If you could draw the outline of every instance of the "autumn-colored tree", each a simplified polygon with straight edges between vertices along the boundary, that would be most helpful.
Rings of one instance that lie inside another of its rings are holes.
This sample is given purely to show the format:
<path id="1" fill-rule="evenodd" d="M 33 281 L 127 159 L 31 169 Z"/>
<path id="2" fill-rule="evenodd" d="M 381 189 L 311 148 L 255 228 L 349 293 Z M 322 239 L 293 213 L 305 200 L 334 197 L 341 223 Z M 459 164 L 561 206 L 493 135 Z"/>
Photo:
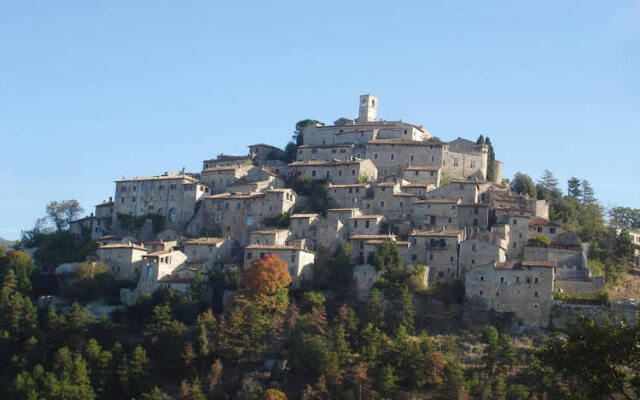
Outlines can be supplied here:
<path id="1" fill-rule="evenodd" d="M 285 393 L 279 390 L 275 389 L 267 389 L 264 393 L 262 397 L 263 400 L 287 400 L 287 397 Z"/>
<path id="2" fill-rule="evenodd" d="M 275 254 L 268 254 L 260 259 L 253 261 L 250 268 L 244 270 L 242 276 L 245 289 L 248 293 L 255 295 L 263 295 L 272 293 L 278 289 L 283 288 L 289 285 L 291 281 L 291 277 L 288 270 L 287 263 L 283 261 Z"/>

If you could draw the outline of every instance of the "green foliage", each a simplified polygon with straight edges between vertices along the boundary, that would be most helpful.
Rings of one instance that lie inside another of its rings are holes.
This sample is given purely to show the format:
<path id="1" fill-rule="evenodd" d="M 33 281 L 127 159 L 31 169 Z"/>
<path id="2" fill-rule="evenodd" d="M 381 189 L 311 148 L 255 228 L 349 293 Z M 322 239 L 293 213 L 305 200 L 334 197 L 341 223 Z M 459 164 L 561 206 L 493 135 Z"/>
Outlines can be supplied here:
<path id="1" fill-rule="evenodd" d="M 372 178 L 365 174 L 361 174 L 359 177 L 358 182 L 359 184 L 363 184 L 369 182 L 371 179 Z"/>
<path id="2" fill-rule="evenodd" d="M 528 195 L 533 198 L 536 198 L 536 188 L 530 176 L 519 172 L 515 174 L 510 186 L 511 190 L 515 192 L 520 194 L 524 194 Z"/>
<path id="3" fill-rule="evenodd" d="M 64 276 L 60 278 L 60 285 L 59 294 L 63 297 L 82 302 L 87 302 L 100 299 L 105 299 L 109 301 L 117 302 L 119 297 L 119 292 L 121 287 L 131 287 L 133 283 L 129 282 L 115 282 L 108 273 L 106 264 L 99 262 L 86 262 L 79 265 L 74 273 L 70 276 Z"/>
<path id="4" fill-rule="evenodd" d="M 597 322 L 580 317 L 574 324 L 570 325 L 566 333 L 551 341 L 540 352 L 539 357 L 541 361 L 551 367 L 564 384 L 571 389 L 570 399 L 615 399 L 619 398 L 634 399 L 640 397 L 640 371 L 638 363 L 640 359 L 640 324 L 628 325 L 613 324 L 607 321 Z"/>
<path id="5" fill-rule="evenodd" d="M 583 194 L 582 189 L 582 181 L 575 177 L 573 177 L 569 179 L 567 183 L 568 187 L 568 191 L 567 192 L 569 197 L 571 197 L 575 199 L 581 199 Z"/>
<path id="6" fill-rule="evenodd" d="M 326 298 L 322 293 L 310 291 L 303 294 L 302 301 L 302 310 L 307 312 L 312 310 L 314 308 L 324 308 L 326 302 Z"/>
<path id="7" fill-rule="evenodd" d="M 535 243 L 542 246 L 548 246 L 552 243 L 551 239 L 548 236 L 544 235 L 539 235 L 532 241 Z"/>
<path id="8" fill-rule="evenodd" d="M 303 133 L 304 135 L 304 129 L 310 126 L 318 125 L 323 126 L 323 123 L 316 120 L 310 119 L 304 119 L 306 120 L 301 120 L 296 123 L 294 133 L 292 137 L 295 142 L 296 146 L 302 145 L 304 142 Z"/>
<path id="9" fill-rule="evenodd" d="M 629 229 L 636 229 L 640 228 L 640 209 L 635 209 L 627 207 L 614 207 L 609 210 L 609 221 L 612 227 L 616 228 Z"/>
<path id="10" fill-rule="evenodd" d="M 325 216 L 328 209 L 337 207 L 336 203 L 329 197 L 327 188 L 329 181 L 325 179 L 317 180 L 311 180 L 304 176 L 297 176 L 292 185 L 293 190 L 299 195 L 306 196 L 307 198 L 307 205 L 302 209 L 296 209 L 296 212 L 305 212 L 316 213 Z"/>
<path id="11" fill-rule="evenodd" d="M 609 298 L 607 292 L 604 290 L 602 290 L 597 292 L 592 295 L 579 295 L 564 293 L 558 291 L 554 291 L 553 295 L 555 299 L 564 301 L 568 303 L 577 304 L 585 304 L 604 305 L 609 304 Z"/>
<path id="12" fill-rule="evenodd" d="M 605 275 L 605 268 L 603 263 L 598 259 L 591 259 L 591 257 L 588 261 L 589 269 L 591 270 L 592 274 L 596 276 L 600 276 Z"/>
<path id="13" fill-rule="evenodd" d="M 396 281 L 403 277 L 404 271 L 402 264 L 401 256 L 396 244 L 390 240 L 386 240 L 376 246 L 376 251 L 373 255 L 370 262 L 381 274 L 384 278 L 392 281 Z"/>
<path id="14" fill-rule="evenodd" d="M 277 228 L 288 228 L 290 224 L 290 212 L 286 211 L 274 217 L 268 217 L 264 219 L 264 224 L 267 226 Z"/>

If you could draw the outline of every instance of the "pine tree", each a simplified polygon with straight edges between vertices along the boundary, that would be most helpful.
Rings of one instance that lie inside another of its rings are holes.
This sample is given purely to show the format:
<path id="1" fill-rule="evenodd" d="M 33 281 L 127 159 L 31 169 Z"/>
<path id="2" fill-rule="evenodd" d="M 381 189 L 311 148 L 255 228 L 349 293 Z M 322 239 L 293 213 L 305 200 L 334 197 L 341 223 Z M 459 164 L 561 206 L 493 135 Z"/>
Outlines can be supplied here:
<path id="1" fill-rule="evenodd" d="M 413 298 L 407 286 L 403 286 L 396 302 L 396 310 L 395 314 L 396 322 L 397 326 L 401 326 L 405 328 L 409 333 L 413 333 L 414 329 L 414 318 L 415 312 L 413 304 Z"/>
<path id="2" fill-rule="evenodd" d="M 582 198 L 582 190 L 581 186 L 582 184 L 581 180 L 575 177 L 573 177 L 568 180 L 568 196 L 573 198 L 578 199 Z"/>
<path id="3" fill-rule="evenodd" d="M 591 205 L 596 203 L 595 192 L 589 181 L 585 180 L 582 180 L 582 203 L 585 205 Z"/>
<path id="4" fill-rule="evenodd" d="M 130 358 L 129 365 L 129 374 L 132 388 L 136 393 L 145 389 L 145 379 L 149 374 L 148 369 L 150 363 L 144 348 L 138 345 L 134 349 Z"/>
<path id="5" fill-rule="evenodd" d="M 398 378 L 395 374 L 394 367 L 390 364 L 386 364 L 382 369 L 378 381 L 379 387 L 379 391 L 384 395 L 392 399 L 397 389 L 397 382 Z"/>

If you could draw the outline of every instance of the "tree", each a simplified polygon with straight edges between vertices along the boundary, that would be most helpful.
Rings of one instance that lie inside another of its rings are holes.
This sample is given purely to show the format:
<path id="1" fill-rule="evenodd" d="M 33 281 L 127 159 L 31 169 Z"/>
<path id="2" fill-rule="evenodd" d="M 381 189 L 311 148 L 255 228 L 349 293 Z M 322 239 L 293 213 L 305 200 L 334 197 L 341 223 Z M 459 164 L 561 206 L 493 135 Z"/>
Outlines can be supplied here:
<path id="1" fill-rule="evenodd" d="M 530 176 L 519 172 L 515 174 L 515 175 L 511 184 L 511 190 L 515 192 L 520 194 L 524 194 L 528 195 L 533 198 L 536 198 L 536 188 Z"/>
<path id="2" fill-rule="evenodd" d="M 451 360 L 444 366 L 443 381 L 443 389 L 450 399 L 458 398 L 457 397 L 460 391 L 464 385 L 464 376 L 462 368 L 458 362 Z"/>
<path id="3" fill-rule="evenodd" d="M 172 319 L 170 312 L 170 306 L 166 304 L 156 306 L 153 310 L 153 316 L 152 320 L 146 327 L 144 334 L 147 340 L 148 345 L 146 345 L 154 359 L 161 361 L 166 365 L 175 368 L 179 367 L 181 358 L 183 345 L 187 329 L 183 323 Z"/>
<path id="4" fill-rule="evenodd" d="M 275 254 L 268 254 L 260 259 L 252 261 L 251 266 L 242 272 L 242 278 L 246 292 L 252 295 L 264 295 L 272 293 L 279 289 L 284 288 L 289 285 L 291 281 L 291 277 L 287 267 L 287 263 L 283 261 Z"/>
<path id="5" fill-rule="evenodd" d="M 616 238 L 614 248 L 615 254 L 618 260 L 628 262 L 633 259 L 635 252 L 635 248 L 632 237 L 627 229 L 623 229 L 620 234 Z"/>
<path id="6" fill-rule="evenodd" d="M 384 277 L 390 280 L 397 280 L 402 276 L 403 268 L 400 253 L 395 243 L 390 240 L 385 240 L 376 246 L 376 250 L 370 262 Z"/>
<path id="7" fill-rule="evenodd" d="M 581 198 L 583 193 L 581 188 L 582 182 L 581 180 L 575 177 L 571 177 L 568 181 L 568 196 L 576 199 L 580 199 Z"/>
<path id="8" fill-rule="evenodd" d="M 595 192 L 593 188 L 587 180 L 583 180 L 582 183 L 582 203 L 585 205 L 591 205 L 596 203 Z"/>
<path id="9" fill-rule="evenodd" d="M 142 400 L 164 400 L 167 396 L 156 386 L 154 386 L 154 388 L 148 392 L 142 394 Z"/>
<path id="10" fill-rule="evenodd" d="M 69 227 L 70 222 L 76 219 L 84 211 L 77 200 L 71 199 L 72 200 L 52 201 L 46 207 L 46 212 L 48 217 L 55 226 L 58 231 L 63 230 Z"/>
<path id="11" fill-rule="evenodd" d="M 207 377 L 207 388 L 210 395 L 213 395 L 216 391 L 219 384 L 221 380 L 223 371 L 223 367 L 222 363 L 220 359 L 216 359 L 211 366 L 209 373 Z"/>
<path id="12" fill-rule="evenodd" d="M 479 135 L 478 140 L 477 138 L 476 144 L 480 145 L 484 145 L 485 144 L 485 140 L 483 135 L 481 135 L 483 134 Z"/>
<path id="13" fill-rule="evenodd" d="M 403 286 L 400 292 L 400 294 L 397 298 L 395 306 L 395 310 L 394 317 L 395 315 L 396 326 L 401 326 L 405 328 L 409 333 L 413 333 L 414 329 L 414 320 L 415 312 L 413 304 L 413 298 L 407 286 Z"/>
<path id="14" fill-rule="evenodd" d="M 396 383 L 398 378 L 395 374 L 394 368 L 391 364 L 387 364 L 380 370 L 380 375 L 378 380 L 379 390 L 383 395 L 390 398 L 394 398 L 394 395 L 397 389 Z"/>
<path id="15" fill-rule="evenodd" d="M 485 137 L 484 144 L 488 146 L 487 169 L 487 180 L 491 182 L 495 181 L 495 175 L 494 171 L 495 165 L 495 151 L 491 141 L 489 137 Z"/>
<path id="16" fill-rule="evenodd" d="M 304 293 L 302 299 L 302 309 L 306 312 L 310 311 L 314 308 L 324 308 L 326 300 L 325 296 L 321 292 L 310 291 Z"/>
<path id="17" fill-rule="evenodd" d="M 287 400 L 287 397 L 285 393 L 279 390 L 275 389 L 267 389 L 264 393 L 262 397 L 263 400 Z"/>
<path id="18" fill-rule="evenodd" d="M 556 179 L 551 171 L 547 169 L 545 169 L 541 177 L 538 181 L 539 185 L 540 184 L 546 189 L 550 191 L 553 191 L 554 189 L 558 189 L 558 185 L 559 183 L 557 179 Z"/>
<path id="19" fill-rule="evenodd" d="M 134 349 L 130 358 L 129 365 L 129 375 L 135 392 L 141 392 L 145 387 L 145 380 L 149 374 L 149 359 L 147 358 L 147 354 L 143 347 L 138 345 Z"/>
<path id="20" fill-rule="evenodd" d="M 323 123 L 316 120 L 310 119 L 306 119 L 297 122 L 295 126 L 295 130 L 292 137 L 295 142 L 297 146 L 304 144 L 304 138 L 303 140 L 304 132 L 305 128 L 319 124 L 320 126 L 324 126 Z"/>
<path id="21" fill-rule="evenodd" d="M 637 320 L 634 325 L 612 323 L 607 320 L 597 322 L 582 317 L 569 326 L 565 334 L 554 339 L 540 351 L 539 356 L 542 363 L 551 367 L 553 371 L 571 391 L 571 398 L 583 400 L 590 399 L 637 399 L 640 394 L 640 324 Z"/>
<path id="22" fill-rule="evenodd" d="M 8 270 L 12 270 L 15 276 L 16 282 L 16 289 L 23 294 L 29 295 L 32 290 L 32 279 L 36 268 L 31 258 L 27 253 L 20 251 L 11 251 L 3 257 L 0 257 L 0 279 L 3 279 Z"/>
<path id="23" fill-rule="evenodd" d="M 614 207 L 609 210 L 609 221 L 611 225 L 616 228 L 620 228 L 635 229 L 640 228 L 640 209 L 634 209 L 627 207 Z"/>

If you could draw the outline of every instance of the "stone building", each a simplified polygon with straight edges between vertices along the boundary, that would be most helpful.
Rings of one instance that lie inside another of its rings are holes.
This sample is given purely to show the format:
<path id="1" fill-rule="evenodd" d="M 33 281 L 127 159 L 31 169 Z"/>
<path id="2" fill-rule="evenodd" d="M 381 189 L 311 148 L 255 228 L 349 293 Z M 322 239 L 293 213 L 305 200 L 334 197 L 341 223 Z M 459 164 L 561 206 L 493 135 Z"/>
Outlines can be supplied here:
<path id="1" fill-rule="evenodd" d="M 92 232 L 91 238 L 94 240 L 112 231 L 112 224 L 114 212 L 114 203 L 112 198 L 110 196 L 109 201 L 105 201 L 95 206 L 95 215 Z"/>
<path id="2" fill-rule="evenodd" d="M 284 246 L 291 236 L 291 231 L 288 229 L 270 229 L 268 230 L 256 230 L 251 232 L 249 238 L 249 244 L 266 245 L 271 245 Z"/>
<path id="3" fill-rule="evenodd" d="M 125 179 L 116 181 L 116 186 L 113 216 L 113 224 L 118 224 L 119 215 L 134 217 L 144 216 L 154 214 L 166 217 L 168 224 L 172 226 L 181 226 L 189 221 L 194 215 L 196 203 L 204 196 L 209 195 L 209 188 L 187 174 L 166 174 L 143 178 Z"/>
<path id="4" fill-rule="evenodd" d="M 339 143 L 341 144 L 319 145 L 300 145 L 297 149 L 297 161 L 322 160 L 350 160 L 354 158 L 361 158 L 364 154 L 364 146 L 359 146 L 358 148 L 352 143 Z"/>
<path id="5" fill-rule="evenodd" d="M 455 229 L 459 226 L 458 217 L 458 208 L 459 200 L 447 199 L 430 199 L 426 200 L 415 200 L 413 204 L 413 212 L 411 218 L 414 227 L 420 230 L 441 230 L 445 229 L 450 230 Z"/>
<path id="6" fill-rule="evenodd" d="M 231 166 L 233 165 L 240 166 L 253 165 L 253 159 L 251 155 L 245 155 L 237 156 L 221 154 L 216 157 L 217 158 L 205 160 L 204 159 L 202 171 L 213 167 L 220 166 Z"/>
<path id="7" fill-rule="evenodd" d="M 386 221 L 386 216 L 377 214 L 367 215 L 361 215 L 355 215 L 347 219 L 348 235 L 375 235 L 383 233 L 384 227 L 383 223 Z"/>
<path id="8" fill-rule="evenodd" d="M 230 236 L 242 243 L 248 243 L 249 233 L 254 230 L 265 228 L 267 219 L 276 217 L 283 213 L 288 211 L 295 205 L 296 195 L 291 189 L 270 189 L 263 193 L 250 193 L 246 194 L 230 193 L 225 193 L 204 197 L 197 216 L 187 229 L 189 233 L 197 235 L 203 231 L 211 231 L 226 236 Z"/>
<path id="9" fill-rule="evenodd" d="M 147 254 L 147 250 L 145 247 L 129 242 L 125 243 L 118 243 L 106 244 L 99 246 L 96 252 L 98 259 L 106 264 L 108 269 L 108 273 L 116 280 L 137 280 L 139 275 L 143 256 Z"/>
<path id="10" fill-rule="evenodd" d="M 407 180 L 415 184 L 419 184 L 432 185 L 435 187 L 439 187 L 441 178 L 441 167 L 433 165 L 429 165 L 427 166 L 405 166 L 402 172 L 402 177 Z"/>
<path id="11" fill-rule="evenodd" d="M 307 239 L 307 244 L 311 250 L 316 248 L 316 242 L 318 238 L 318 232 L 322 219 L 319 214 L 313 213 L 298 213 L 290 216 L 290 224 L 291 238 L 296 240 Z"/>
<path id="12" fill-rule="evenodd" d="M 186 240 L 183 244 L 183 252 L 188 258 L 190 262 L 197 262 L 209 269 L 216 267 L 216 263 L 220 262 L 222 259 L 230 257 L 233 246 L 233 240 L 229 237 L 219 238 L 221 237 L 201 237 Z"/>
<path id="13" fill-rule="evenodd" d="M 459 230 L 451 231 L 416 231 L 409 233 L 409 241 L 411 244 L 411 263 L 415 265 L 425 265 L 429 267 L 429 282 L 434 282 L 438 280 L 455 278 L 459 276 L 459 245 L 464 239 L 464 232 Z"/>
<path id="14" fill-rule="evenodd" d="M 249 154 L 253 161 L 257 165 L 262 165 L 263 162 L 270 160 L 282 160 L 287 156 L 285 151 L 277 147 L 266 144 L 255 144 L 249 146 Z"/>
<path id="15" fill-rule="evenodd" d="M 478 303 L 488 310 L 490 309 L 500 313 L 511 313 L 524 324 L 545 327 L 549 325 L 553 300 L 554 280 L 554 263 L 537 261 L 521 261 L 523 262 L 489 264 L 470 269 L 465 275 L 465 294 L 467 301 Z"/>
<path id="16" fill-rule="evenodd" d="M 404 169 L 411 166 L 438 167 L 442 166 L 443 156 L 443 143 L 437 140 L 411 140 L 400 138 L 394 138 L 390 139 L 378 139 L 367 142 L 366 147 L 366 155 L 376 166 L 378 170 L 378 175 L 382 177 L 390 175 L 404 176 Z"/>
<path id="17" fill-rule="evenodd" d="M 312 180 L 317 179 L 326 179 L 335 184 L 352 184 L 359 183 L 360 179 L 371 180 L 377 179 L 377 171 L 374 164 L 368 159 L 342 160 L 321 160 L 297 161 L 288 165 L 289 174 L 292 176 L 303 176 Z"/>
<path id="18" fill-rule="evenodd" d="M 463 202 L 468 203 L 477 203 L 480 188 L 478 183 L 474 181 L 460 180 L 452 180 L 451 182 L 426 193 L 426 198 L 431 199 L 458 199 Z"/>
<path id="19" fill-rule="evenodd" d="M 528 239 L 535 239 L 540 236 L 545 236 L 553 240 L 558 234 L 562 233 L 562 225 L 539 217 L 534 217 L 529 220 L 529 228 Z"/>
<path id="20" fill-rule="evenodd" d="M 274 254 L 287 263 L 291 277 L 293 287 L 300 287 L 306 281 L 311 281 L 313 274 L 312 269 L 315 258 L 315 253 L 311 251 L 292 246 L 287 246 L 251 244 L 245 247 L 244 258 L 244 268 L 250 267 L 252 261 L 262 258 L 268 254 Z"/>
<path id="21" fill-rule="evenodd" d="M 209 187 L 211 194 L 223 193 L 223 192 L 227 191 L 227 187 L 233 185 L 241 178 L 247 176 L 249 170 L 253 167 L 249 165 L 226 165 L 224 166 L 214 166 L 204 169 L 201 173 L 201 181 Z"/>
<path id="22" fill-rule="evenodd" d="M 339 208 L 356 208 L 360 206 L 365 198 L 373 196 L 373 191 L 369 192 L 367 191 L 371 184 L 366 184 L 348 184 L 340 185 L 330 184 L 327 188 L 328 195 L 336 204 Z"/>
<path id="23" fill-rule="evenodd" d="M 466 272 L 478 266 L 499 263 L 504 263 L 506 260 L 506 253 L 504 249 L 493 244 L 479 239 L 469 239 L 460 243 L 460 272 L 461 276 L 465 276 Z"/>
<path id="24" fill-rule="evenodd" d="M 185 265 L 187 261 L 187 256 L 179 250 L 161 250 L 144 255 L 141 266 L 142 270 L 136 291 L 140 294 L 150 294 L 159 288 L 161 284 L 160 280 L 164 277 L 172 273 L 178 268 Z"/>
<path id="25" fill-rule="evenodd" d="M 442 174 L 451 178 L 463 179 L 474 178 L 484 181 L 487 175 L 488 151 L 488 146 L 484 145 L 478 145 L 471 141 L 461 138 L 457 138 L 456 140 L 446 143 L 443 148 Z"/>

